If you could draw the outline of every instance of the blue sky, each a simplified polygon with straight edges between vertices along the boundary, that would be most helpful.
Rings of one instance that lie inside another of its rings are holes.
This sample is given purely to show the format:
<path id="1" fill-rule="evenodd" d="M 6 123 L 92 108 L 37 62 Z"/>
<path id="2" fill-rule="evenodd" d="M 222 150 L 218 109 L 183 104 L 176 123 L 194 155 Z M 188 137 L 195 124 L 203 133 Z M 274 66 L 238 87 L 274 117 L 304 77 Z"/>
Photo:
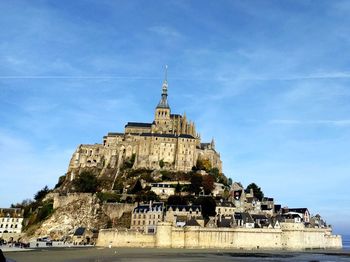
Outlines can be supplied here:
<path id="1" fill-rule="evenodd" d="M 312 214 L 321 213 L 337 232 L 350 234 L 350 197 L 348 192 L 350 181 L 350 28 L 350 1 L 202 1 L 88 1 L 30 1 L 2 0 L 0 4 L 0 118 L 0 157 L 1 161 L 0 206 L 5 207 L 26 198 L 32 198 L 34 193 L 46 185 L 53 187 L 60 176 L 66 172 L 71 154 L 79 144 L 100 143 L 103 135 L 111 131 L 122 131 L 126 121 L 152 121 L 154 109 L 159 100 L 165 64 L 169 64 L 169 102 L 173 113 L 185 113 L 195 123 L 204 141 L 209 141 L 214 136 L 224 164 L 224 173 L 235 181 L 240 181 L 245 185 L 255 181 L 267 195 L 273 197 L 285 207 L 308 207 Z"/>

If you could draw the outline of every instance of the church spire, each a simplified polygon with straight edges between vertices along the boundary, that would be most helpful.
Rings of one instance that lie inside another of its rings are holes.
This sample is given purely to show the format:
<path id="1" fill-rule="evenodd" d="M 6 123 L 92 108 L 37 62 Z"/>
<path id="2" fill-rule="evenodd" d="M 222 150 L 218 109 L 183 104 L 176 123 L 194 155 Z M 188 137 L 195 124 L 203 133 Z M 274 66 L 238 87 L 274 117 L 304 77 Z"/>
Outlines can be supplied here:
<path id="1" fill-rule="evenodd" d="M 167 99 L 168 94 L 167 93 L 168 86 L 167 77 L 167 71 L 168 67 L 166 64 L 165 69 L 165 78 L 163 82 L 162 89 L 161 99 L 157 107 L 158 108 L 169 108 L 168 102 Z"/>

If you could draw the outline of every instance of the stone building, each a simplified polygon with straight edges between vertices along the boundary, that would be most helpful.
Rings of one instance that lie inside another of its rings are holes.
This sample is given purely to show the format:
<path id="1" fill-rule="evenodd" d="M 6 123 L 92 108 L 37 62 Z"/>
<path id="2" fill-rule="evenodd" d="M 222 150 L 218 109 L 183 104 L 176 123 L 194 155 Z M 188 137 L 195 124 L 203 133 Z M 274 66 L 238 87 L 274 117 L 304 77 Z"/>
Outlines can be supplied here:
<path id="1" fill-rule="evenodd" d="M 135 207 L 132 213 L 131 220 L 131 226 L 130 228 L 135 230 L 142 231 L 148 233 L 156 233 L 157 223 L 163 221 L 164 203 L 162 202 L 154 202 L 150 201 L 149 204 L 140 204 L 139 206 Z"/>
<path id="2" fill-rule="evenodd" d="M 160 101 L 155 109 L 154 118 L 152 122 L 145 123 L 141 122 L 128 122 L 125 126 L 124 132 L 120 133 L 112 132 L 103 137 L 103 144 L 85 145 L 78 146 L 71 159 L 69 166 L 68 175 L 72 181 L 78 168 L 91 167 L 96 167 L 100 168 L 102 173 L 108 168 L 114 168 L 118 169 L 127 160 L 133 159 L 133 168 L 137 168 L 160 169 L 164 167 L 168 170 L 189 172 L 196 164 L 198 159 L 206 159 L 210 161 L 212 167 L 216 167 L 222 173 L 222 163 L 220 158 L 220 154 L 216 151 L 214 139 L 211 143 L 201 143 L 201 139 L 199 133 L 197 133 L 195 124 L 187 118 L 186 114 L 181 115 L 172 113 L 168 102 L 168 83 L 166 77 L 162 86 L 162 92 Z"/>

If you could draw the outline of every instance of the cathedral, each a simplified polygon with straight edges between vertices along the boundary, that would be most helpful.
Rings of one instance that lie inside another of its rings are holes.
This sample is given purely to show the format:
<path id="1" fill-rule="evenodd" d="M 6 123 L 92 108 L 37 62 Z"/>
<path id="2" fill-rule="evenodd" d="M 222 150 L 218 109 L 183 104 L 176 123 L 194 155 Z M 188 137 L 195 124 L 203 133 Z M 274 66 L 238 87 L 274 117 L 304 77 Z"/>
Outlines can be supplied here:
<path id="1" fill-rule="evenodd" d="M 196 131 L 195 124 L 187 119 L 186 114 L 172 114 L 168 101 L 168 84 L 166 75 L 162 87 L 161 99 L 156 107 L 153 122 L 128 122 L 125 126 L 124 132 L 116 133 L 112 132 L 103 137 L 103 144 L 81 145 L 77 148 L 72 157 L 69 166 L 68 174 L 74 179 L 74 170 L 87 167 L 96 167 L 102 170 L 102 175 L 107 168 L 114 168 L 118 170 L 125 161 L 132 160 L 132 168 L 163 169 L 174 171 L 182 171 L 187 172 L 191 170 L 193 166 L 196 166 L 197 160 L 209 160 L 211 167 L 216 167 L 222 173 L 222 163 L 220 159 L 220 155 L 215 149 L 215 144 L 213 139 L 210 143 L 201 143 L 200 135 Z"/>

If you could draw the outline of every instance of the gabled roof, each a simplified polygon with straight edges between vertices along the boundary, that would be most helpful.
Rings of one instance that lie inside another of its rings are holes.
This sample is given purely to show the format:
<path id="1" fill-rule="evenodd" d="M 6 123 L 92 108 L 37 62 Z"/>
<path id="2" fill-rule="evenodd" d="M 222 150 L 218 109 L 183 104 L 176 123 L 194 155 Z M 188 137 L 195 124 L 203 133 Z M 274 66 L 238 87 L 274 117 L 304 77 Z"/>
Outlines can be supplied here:
<path id="1" fill-rule="evenodd" d="M 196 220 L 192 217 L 189 221 L 186 222 L 186 226 L 200 226 Z"/>
<path id="2" fill-rule="evenodd" d="M 219 227 L 231 227 L 232 221 L 232 219 L 222 218 L 220 219 L 222 220 L 218 220 L 217 225 Z"/>

